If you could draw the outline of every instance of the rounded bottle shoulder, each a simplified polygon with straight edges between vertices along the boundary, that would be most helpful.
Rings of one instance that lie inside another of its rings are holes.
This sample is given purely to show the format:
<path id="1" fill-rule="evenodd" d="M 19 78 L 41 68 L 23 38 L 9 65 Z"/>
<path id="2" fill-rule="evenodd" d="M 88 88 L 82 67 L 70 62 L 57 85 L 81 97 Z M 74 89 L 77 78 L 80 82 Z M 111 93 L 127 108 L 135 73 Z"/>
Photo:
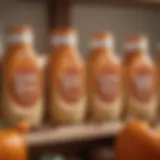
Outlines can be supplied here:
<path id="1" fill-rule="evenodd" d="M 3 65 L 11 67 L 13 66 L 22 65 L 22 66 L 25 65 L 25 66 L 28 65 L 28 67 L 32 67 L 31 66 L 36 68 L 39 69 L 40 67 L 39 62 L 38 60 L 36 51 L 31 49 L 27 50 L 23 49 L 24 48 L 19 48 L 18 50 L 18 48 L 15 50 L 6 52 L 5 57 L 4 55 Z"/>
<path id="2" fill-rule="evenodd" d="M 130 66 L 132 66 L 136 68 L 142 66 L 148 67 L 151 68 L 155 68 L 155 65 L 152 60 L 149 56 L 150 55 L 145 55 L 138 57 L 134 59 Z"/>
<path id="3" fill-rule="evenodd" d="M 117 54 L 109 54 L 105 53 L 101 52 L 103 53 L 98 54 L 100 53 L 94 53 L 90 55 L 89 54 L 88 61 L 89 65 L 91 64 L 96 65 L 94 64 L 101 65 L 116 66 L 121 66 L 121 60 L 120 56 L 117 56 Z"/>
<path id="4" fill-rule="evenodd" d="M 69 64 L 75 63 L 79 65 L 85 65 L 85 62 L 83 58 L 81 53 L 76 50 L 75 51 L 69 50 L 55 50 L 49 53 L 51 54 L 48 57 L 48 61 L 52 64 L 54 65 L 54 63 L 71 63 Z"/>

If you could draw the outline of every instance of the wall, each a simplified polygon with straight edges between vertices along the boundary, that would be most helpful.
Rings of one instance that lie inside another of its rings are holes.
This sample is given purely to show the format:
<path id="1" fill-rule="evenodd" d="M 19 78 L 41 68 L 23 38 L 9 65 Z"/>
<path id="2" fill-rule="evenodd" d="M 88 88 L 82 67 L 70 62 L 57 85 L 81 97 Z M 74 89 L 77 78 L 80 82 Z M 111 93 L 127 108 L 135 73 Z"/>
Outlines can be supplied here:
<path id="1" fill-rule="evenodd" d="M 0 9 L 0 16 L 1 34 L 5 36 L 5 28 L 11 25 L 16 25 L 27 24 L 32 25 L 35 33 L 35 43 L 36 49 L 40 52 L 44 52 L 47 50 L 48 36 L 48 30 L 47 13 L 47 9 L 45 4 L 38 2 L 26 2 L 28 3 L 22 2 L 13 1 L 9 1 L 5 3 L 1 2 Z"/>
<path id="2" fill-rule="evenodd" d="M 71 14 L 72 20 L 72 25 L 77 28 L 78 28 L 80 35 L 81 42 L 81 46 L 80 47 L 83 53 L 85 54 L 88 49 L 88 45 L 89 37 L 90 34 L 96 31 L 100 31 L 107 30 L 112 31 L 116 37 L 117 43 L 117 48 L 118 52 L 122 52 L 122 42 L 124 37 L 129 34 L 137 34 L 141 33 L 145 34 L 150 38 L 151 46 L 152 53 L 156 53 L 155 52 L 156 43 L 159 41 L 160 37 L 159 28 L 160 30 L 160 19 L 158 18 L 160 15 L 160 7 L 159 9 L 143 8 L 138 7 L 134 8 L 135 7 L 113 6 L 92 5 L 74 4 L 72 8 Z"/>

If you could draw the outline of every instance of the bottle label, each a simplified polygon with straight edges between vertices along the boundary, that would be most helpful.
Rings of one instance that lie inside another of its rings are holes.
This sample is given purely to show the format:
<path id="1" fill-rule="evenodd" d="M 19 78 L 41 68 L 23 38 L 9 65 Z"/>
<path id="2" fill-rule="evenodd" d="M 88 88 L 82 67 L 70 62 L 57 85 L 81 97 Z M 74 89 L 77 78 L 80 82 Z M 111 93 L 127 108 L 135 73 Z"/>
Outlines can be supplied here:
<path id="1" fill-rule="evenodd" d="M 90 45 L 92 49 L 104 47 L 110 48 L 114 48 L 114 42 L 113 38 L 105 38 L 107 39 L 97 40 L 92 40 L 90 44 Z"/>
<path id="2" fill-rule="evenodd" d="M 119 95 L 120 85 L 120 79 L 119 75 L 115 72 L 109 70 L 103 69 L 105 70 L 100 71 L 96 79 L 97 92 L 99 96 L 100 99 L 104 101 L 114 101 L 117 97 Z"/>
<path id="3" fill-rule="evenodd" d="M 40 75 L 36 68 L 35 69 L 28 66 L 29 67 L 21 67 L 19 66 L 13 71 L 10 77 L 10 83 L 9 85 L 10 91 L 14 99 L 20 106 L 25 107 L 32 107 L 37 101 L 40 94 L 40 88 L 41 90 L 40 81 Z"/>
<path id="4" fill-rule="evenodd" d="M 7 40 L 9 44 L 13 44 L 26 43 L 32 44 L 33 42 L 33 35 L 30 33 L 24 33 L 22 34 L 12 34 L 7 37 Z"/>
<path id="5" fill-rule="evenodd" d="M 84 87 L 85 87 L 84 83 L 84 79 L 82 74 L 81 71 L 71 68 L 66 69 L 64 72 L 63 72 L 59 78 L 59 91 L 61 96 L 62 96 L 65 101 L 71 102 L 75 102 L 79 100 L 80 100 L 80 99 L 84 94 Z"/>
<path id="6" fill-rule="evenodd" d="M 144 40 L 145 41 L 137 42 L 126 42 L 126 45 L 125 43 L 124 47 L 125 53 L 127 50 L 127 52 L 135 50 L 148 50 L 148 42 Z"/>
<path id="7" fill-rule="evenodd" d="M 152 73 L 149 72 L 151 71 L 144 70 L 142 69 L 138 71 L 131 76 L 131 94 L 135 97 L 140 101 L 147 101 L 151 99 L 154 92 L 154 87 L 155 89 L 154 83 L 154 79 Z"/>
<path id="8" fill-rule="evenodd" d="M 53 36 L 51 39 L 51 45 L 53 46 L 66 45 L 66 44 L 73 45 L 77 45 L 78 42 L 77 41 L 76 36 L 70 35 L 66 36 Z"/>

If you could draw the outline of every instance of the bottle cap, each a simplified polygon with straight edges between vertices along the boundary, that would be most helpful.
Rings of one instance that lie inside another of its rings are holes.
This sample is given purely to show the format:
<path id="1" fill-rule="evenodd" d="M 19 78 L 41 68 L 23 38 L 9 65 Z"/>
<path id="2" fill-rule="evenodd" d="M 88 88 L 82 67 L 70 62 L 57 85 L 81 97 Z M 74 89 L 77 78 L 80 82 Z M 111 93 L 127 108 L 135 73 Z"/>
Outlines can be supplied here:
<path id="1" fill-rule="evenodd" d="M 124 50 L 128 52 L 138 50 L 148 50 L 148 39 L 144 36 L 139 35 L 135 35 L 133 36 L 129 36 L 125 39 L 124 46 Z"/>
<path id="2" fill-rule="evenodd" d="M 33 38 L 32 29 L 28 26 L 13 26 L 15 27 L 11 27 L 8 29 L 8 33 L 7 42 L 10 44 L 14 44 L 25 43 L 32 44 L 33 42 Z"/>
<path id="3" fill-rule="evenodd" d="M 51 45 L 53 46 L 68 45 L 77 45 L 77 34 L 76 30 L 69 28 L 58 28 L 60 29 L 56 29 L 52 31 L 51 36 Z"/>
<path id="4" fill-rule="evenodd" d="M 114 42 L 114 38 L 112 34 L 110 33 L 104 32 L 100 32 L 102 33 L 96 33 L 92 35 L 90 44 L 91 48 L 99 48 L 103 47 L 110 48 L 114 48 L 114 44 L 115 46 Z"/>

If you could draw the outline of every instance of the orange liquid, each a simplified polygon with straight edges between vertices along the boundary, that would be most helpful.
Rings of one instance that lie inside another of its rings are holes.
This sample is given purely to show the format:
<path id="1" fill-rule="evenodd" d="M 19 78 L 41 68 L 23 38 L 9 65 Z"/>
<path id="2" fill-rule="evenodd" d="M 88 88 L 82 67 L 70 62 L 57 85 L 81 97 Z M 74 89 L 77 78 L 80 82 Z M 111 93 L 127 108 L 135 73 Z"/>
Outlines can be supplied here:
<path id="1" fill-rule="evenodd" d="M 131 119 L 142 119 L 147 120 L 149 121 L 154 119 L 156 115 L 157 103 L 156 83 L 156 70 L 154 65 L 148 55 L 144 53 L 145 54 L 140 54 L 142 55 L 136 58 L 135 58 L 128 68 L 127 79 L 127 90 L 128 110 L 128 118 Z"/>
<path id="2" fill-rule="evenodd" d="M 86 75 L 85 70 L 84 63 L 79 54 L 75 45 L 71 43 L 68 37 L 73 36 L 75 36 L 75 33 L 70 30 L 60 30 L 62 31 L 59 33 L 59 37 L 65 42 L 59 42 L 58 46 L 54 48 L 54 53 L 50 56 L 49 79 L 51 80 L 49 85 L 50 91 L 50 115 L 52 123 L 62 124 L 73 123 L 77 123 L 82 122 L 85 116 L 86 102 L 86 93 L 85 89 L 86 81 Z"/>
<path id="3" fill-rule="evenodd" d="M 104 46 L 100 44 L 101 45 L 93 49 L 92 50 L 89 56 L 88 63 L 88 77 L 89 97 L 90 113 L 91 119 L 95 120 L 96 121 L 103 121 L 108 120 L 119 119 L 121 114 L 122 108 L 122 85 L 121 80 L 122 73 L 121 66 L 119 62 L 116 58 L 112 47 L 106 47 L 104 42 Z M 93 37 L 93 40 L 103 44 L 103 41 L 110 39 L 110 36 L 106 34 L 102 33 L 102 35 L 97 35 Z M 109 43 L 111 42 L 106 42 Z"/>
<path id="4" fill-rule="evenodd" d="M 13 125 L 18 122 L 22 120 L 26 120 L 33 125 L 39 125 L 42 120 L 43 98 L 43 75 L 35 56 L 34 55 L 35 52 L 31 45 L 23 36 L 30 34 L 30 30 L 25 27 L 16 27 L 9 32 L 12 34 L 16 37 L 19 36 L 19 40 L 16 39 L 11 41 L 15 41 L 9 44 L 6 54 L 4 58 L 3 69 L 3 90 L 2 88 L 3 94 L 3 106 L 6 106 L 2 110 L 2 115 L 4 123 L 9 125 Z"/>

